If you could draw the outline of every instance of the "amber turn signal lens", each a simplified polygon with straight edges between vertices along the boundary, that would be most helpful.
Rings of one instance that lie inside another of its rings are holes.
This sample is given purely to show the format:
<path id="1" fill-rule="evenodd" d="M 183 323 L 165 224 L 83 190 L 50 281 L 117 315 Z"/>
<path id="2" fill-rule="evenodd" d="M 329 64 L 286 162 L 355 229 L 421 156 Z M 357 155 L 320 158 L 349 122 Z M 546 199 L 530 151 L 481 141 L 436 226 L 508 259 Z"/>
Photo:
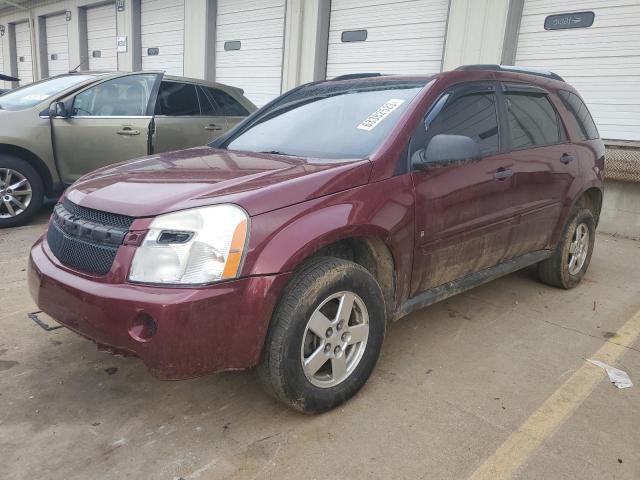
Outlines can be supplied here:
<path id="1" fill-rule="evenodd" d="M 224 270 L 222 275 L 222 279 L 227 279 L 234 278 L 237 276 L 241 261 L 245 245 L 247 230 L 247 221 L 243 219 L 237 226 L 234 231 L 230 248 Z"/>

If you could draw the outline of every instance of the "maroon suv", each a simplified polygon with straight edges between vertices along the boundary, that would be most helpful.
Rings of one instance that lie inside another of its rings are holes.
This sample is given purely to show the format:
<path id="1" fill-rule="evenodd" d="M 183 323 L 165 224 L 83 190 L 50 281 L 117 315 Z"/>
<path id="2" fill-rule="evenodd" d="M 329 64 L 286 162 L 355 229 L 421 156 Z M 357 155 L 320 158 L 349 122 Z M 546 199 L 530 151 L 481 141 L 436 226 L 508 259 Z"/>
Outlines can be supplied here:
<path id="1" fill-rule="evenodd" d="M 575 90 L 555 74 L 494 66 L 472 66 L 430 77 L 362 75 L 302 85 L 271 102 L 211 146 L 157 155 L 98 170 L 73 184 L 55 207 L 47 234 L 31 249 L 29 287 L 39 307 L 64 325 L 110 351 L 138 356 L 157 378 L 181 379 L 213 372 L 258 367 L 263 384 L 275 396 L 296 409 L 316 413 L 334 407 L 355 394 L 367 380 L 380 353 L 387 323 L 456 293 L 536 263 L 541 281 L 564 289 L 578 285 L 589 265 L 602 200 L 604 148 L 589 112 Z"/>

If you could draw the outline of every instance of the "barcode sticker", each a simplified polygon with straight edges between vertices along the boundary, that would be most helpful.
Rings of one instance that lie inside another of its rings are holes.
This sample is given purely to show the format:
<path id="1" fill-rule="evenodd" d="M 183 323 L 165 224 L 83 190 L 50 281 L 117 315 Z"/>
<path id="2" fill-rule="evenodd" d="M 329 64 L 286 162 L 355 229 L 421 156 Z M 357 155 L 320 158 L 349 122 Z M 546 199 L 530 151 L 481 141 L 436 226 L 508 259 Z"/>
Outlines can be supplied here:
<path id="1" fill-rule="evenodd" d="M 405 102 L 401 99 L 390 99 L 362 122 L 357 128 L 362 130 L 369 131 L 373 130 L 378 124 L 388 116 L 402 104 Z"/>

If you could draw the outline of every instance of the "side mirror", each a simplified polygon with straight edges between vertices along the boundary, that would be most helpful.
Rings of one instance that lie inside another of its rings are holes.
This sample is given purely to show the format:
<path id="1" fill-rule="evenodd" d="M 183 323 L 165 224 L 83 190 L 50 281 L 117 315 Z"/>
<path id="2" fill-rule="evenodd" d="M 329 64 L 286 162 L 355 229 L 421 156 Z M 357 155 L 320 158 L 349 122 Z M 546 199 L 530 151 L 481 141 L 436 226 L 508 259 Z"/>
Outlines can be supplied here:
<path id="1" fill-rule="evenodd" d="M 67 118 L 69 117 L 65 104 L 62 102 L 55 102 L 50 105 L 49 112 L 50 117 L 58 117 Z"/>
<path id="2" fill-rule="evenodd" d="M 421 151 L 419 155 L 414 155 L 413 162 L 415 168 L 423 169 L 443 167 L 475 161 L 481 160 L 481 152 L 479 147 L 475 141 L 469 137 L 460 135 L 456 135 L 438 134 L 431 139 L 426 149 Z"/>

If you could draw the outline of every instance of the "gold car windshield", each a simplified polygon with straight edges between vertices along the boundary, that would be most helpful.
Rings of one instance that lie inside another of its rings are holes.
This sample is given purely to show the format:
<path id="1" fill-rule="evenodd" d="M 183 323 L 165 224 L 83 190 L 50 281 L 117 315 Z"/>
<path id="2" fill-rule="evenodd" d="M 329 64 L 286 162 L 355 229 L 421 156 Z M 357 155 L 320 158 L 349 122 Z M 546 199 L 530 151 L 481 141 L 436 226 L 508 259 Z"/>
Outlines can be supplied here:
<path id="1" fill-rule="evenodd" d="M 0 97 L 0 108 L 6 110 L 12 111 L 30 108 L 68 89 L 94 78 L 92 75 L 65 75 L 27 85 L 18 89 L 10 91 Z"/>

